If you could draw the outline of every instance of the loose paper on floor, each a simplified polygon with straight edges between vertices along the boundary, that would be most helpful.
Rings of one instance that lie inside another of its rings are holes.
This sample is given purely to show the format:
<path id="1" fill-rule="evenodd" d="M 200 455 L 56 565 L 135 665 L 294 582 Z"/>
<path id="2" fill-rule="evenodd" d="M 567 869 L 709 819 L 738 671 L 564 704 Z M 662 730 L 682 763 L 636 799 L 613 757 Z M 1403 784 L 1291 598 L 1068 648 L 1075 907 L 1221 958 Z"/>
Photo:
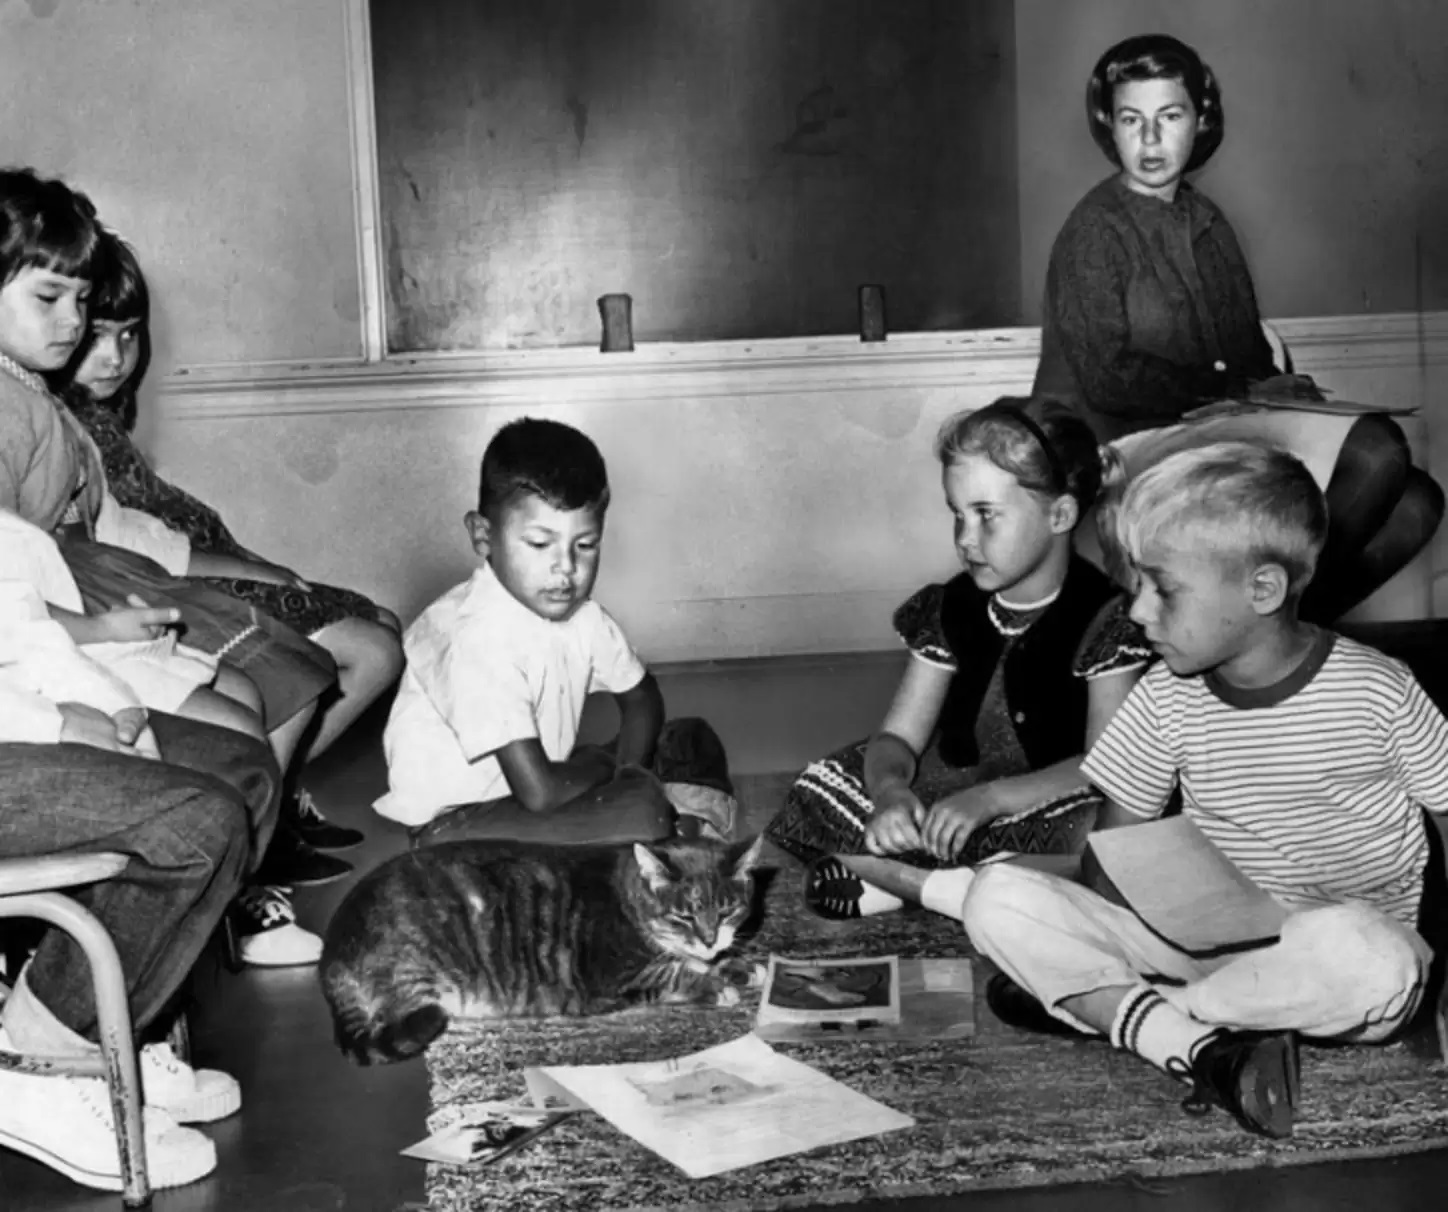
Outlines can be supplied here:
<path id="1" fill-rule="evenodd" d="M 461 1119 L 424 1140 L 403 1150 L 402 1155 L 426 1161 L 458 1165 L 487 1165 L 520 1150 L 568 1116 L 573 1111 L 499 1102 L 481 1102 L 464 1105 Z"/>
<path id="2" fill-rule="evenodd" d="M 571 1096 L 584 1103 L 616 1127 L 694 1178 L 703 1178 L 799 1152 L 913 1126 L 914 1120 L 777 1051 L 751 1034 L 728 1043 L 677 1059 L 616 1065 L 553 1066 L 527 1071 L 529 1088 L 536 1100 Z"/>

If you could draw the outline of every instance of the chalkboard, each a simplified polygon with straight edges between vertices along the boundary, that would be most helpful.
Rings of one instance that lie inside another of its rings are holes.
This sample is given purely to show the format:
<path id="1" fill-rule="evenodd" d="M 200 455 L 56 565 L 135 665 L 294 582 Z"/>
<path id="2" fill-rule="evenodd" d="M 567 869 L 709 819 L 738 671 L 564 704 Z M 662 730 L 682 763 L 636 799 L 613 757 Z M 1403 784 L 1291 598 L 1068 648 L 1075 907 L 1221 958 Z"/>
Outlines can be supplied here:
<path id="1" fill-rule="evenodd" d="M 883 284 L 889 330 L 948 330 L 1018 323 L 1021 310 L 1012 0 L 370 0 L 389 352 L 598 345 L 600 295 L 631 294 L 637 342 L 748 339 L 858 332 L 858 286 Z"/>

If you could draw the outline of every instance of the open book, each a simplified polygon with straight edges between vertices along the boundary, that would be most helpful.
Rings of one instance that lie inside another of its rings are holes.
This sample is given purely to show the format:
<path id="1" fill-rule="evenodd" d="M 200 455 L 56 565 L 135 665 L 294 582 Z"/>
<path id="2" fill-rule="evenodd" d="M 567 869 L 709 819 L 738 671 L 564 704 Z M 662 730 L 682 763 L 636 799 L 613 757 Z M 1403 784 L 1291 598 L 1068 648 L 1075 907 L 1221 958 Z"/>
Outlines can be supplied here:
<path id="1" fill-rule="evenodd" d="M 1109 900 L 1131 909 L 1156 933 L 1190 955 L 1207 956 L 1263 945 L 1276 939 L 1289 911 L 1240 871 L 1184 814 L 1091 834 L 1082 863 L 1082 880 Z"/>

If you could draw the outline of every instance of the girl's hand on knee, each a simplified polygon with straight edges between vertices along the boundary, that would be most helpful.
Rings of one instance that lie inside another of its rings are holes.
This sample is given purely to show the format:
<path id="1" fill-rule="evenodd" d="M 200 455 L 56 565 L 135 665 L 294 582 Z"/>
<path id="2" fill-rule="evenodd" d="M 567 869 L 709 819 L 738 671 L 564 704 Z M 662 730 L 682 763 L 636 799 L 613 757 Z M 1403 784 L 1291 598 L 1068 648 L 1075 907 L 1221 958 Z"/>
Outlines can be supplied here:
<path id="1" fill-rule="evenodd" d="M 878 855 L 886 855 L 921 849 L 923 845 L 919 825 L 926 812 L 914 795 L 907 792 L 912 803 L 901 800 L 879 810 L 872 816 L 866 828 L 864 842 L 868 852 Z"/>
<path id="2" fill-rule="evenodd" d="M 180 609 L 172 607 L 149 607 L 137 595 L 129 595 L 129 607 L 115 607 L 96 617 L 88 642 L 142 642 L 159 638 L 168 628 L 182 622 Z"/>
<path id="3" fill-rule="evenodd" d="M 920 830 L 923 847 L 933 855 L 943 860 L 953 859 L 962 852 L 971 834 L 995 815 L 979 795 L 968 792 L 938 802 L 930 809 Z"/>

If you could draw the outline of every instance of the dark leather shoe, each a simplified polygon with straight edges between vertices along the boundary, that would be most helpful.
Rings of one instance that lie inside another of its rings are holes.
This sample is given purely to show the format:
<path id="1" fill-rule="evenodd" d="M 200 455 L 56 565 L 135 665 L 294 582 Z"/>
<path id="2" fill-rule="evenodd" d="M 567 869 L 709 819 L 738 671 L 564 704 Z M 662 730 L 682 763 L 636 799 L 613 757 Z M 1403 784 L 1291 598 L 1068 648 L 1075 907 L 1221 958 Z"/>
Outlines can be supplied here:
<path id="1" fill-rule="evenodd" d="M 343 850 L 359 845 L 366 836 L 359 830 L 337 824 L 324 816 L 307 790 L 301 790 L 284 802 L 283 810 L 289 825 L 305 843 L 319 850 Z"/>
<path id="2" fill-rule="evenodd" d="M 264 885 L 287 887 L 323 885 L 344 877 L 353 870 L 351 864 L 332 855 L 322 853 L 307 843 L 294 831 L 283 825 L 276 832 L 253 882 Z"/>
<path id="3" fill-rule="evenodd" d="M 986 1001 L 991 1012 L 1006 1025 L 1034 1033 L 1073 1038 L 1092 1038 L 1088 1033 L 1080 1031 L 1053 1016 L 1039 1000 L 1003 973 L 996 973 L 988 982 L 986 988 Z"/>
<path id="4" fill-rule="evenodd" d="M 1297 1044 L 1291 1033 L 1266 1034 L 1222 1031 L 1202 1045 L 1197 1051 L 1189 1072 L 1195 1088 L 1182 1105 L 1191 1114 L 1206 1114 L 1215 1105 L 1227 1111 L 1249 1132 L 1278 1140 L 1292 1135 L 1295 1112 L 1301 1094 Z"/>

